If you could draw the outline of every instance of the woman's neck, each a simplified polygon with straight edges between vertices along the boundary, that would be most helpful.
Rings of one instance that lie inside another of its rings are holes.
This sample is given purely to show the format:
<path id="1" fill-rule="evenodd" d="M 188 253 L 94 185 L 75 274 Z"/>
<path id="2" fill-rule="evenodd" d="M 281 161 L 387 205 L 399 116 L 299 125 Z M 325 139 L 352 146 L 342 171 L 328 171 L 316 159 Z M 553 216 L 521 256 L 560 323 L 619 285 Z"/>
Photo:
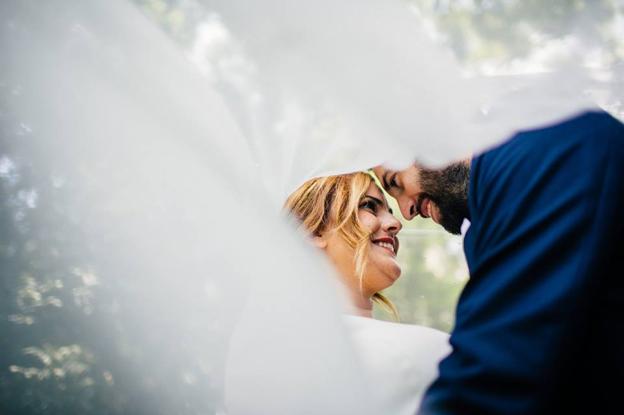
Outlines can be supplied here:
<path id="1" fill-rule="evenodd" d="M 363 317 L 372 318 L 373 304 L 371 297 L 367 298 L 363 296 L 359 293 L 352 293 L 352 307 L 351 314 Z"/>
<path id="2" fill-rule="evenodd" d="M 372 295 L 367 295 L 360 292 L 359 286 L 354 283 L 349 283 L 343 279 L 339 279 L 338 282 L 345 290 L 344 292 L 347 302 L 345 311 L 349 314 L 369 318 L 373 318 L 373 306 Z"/>

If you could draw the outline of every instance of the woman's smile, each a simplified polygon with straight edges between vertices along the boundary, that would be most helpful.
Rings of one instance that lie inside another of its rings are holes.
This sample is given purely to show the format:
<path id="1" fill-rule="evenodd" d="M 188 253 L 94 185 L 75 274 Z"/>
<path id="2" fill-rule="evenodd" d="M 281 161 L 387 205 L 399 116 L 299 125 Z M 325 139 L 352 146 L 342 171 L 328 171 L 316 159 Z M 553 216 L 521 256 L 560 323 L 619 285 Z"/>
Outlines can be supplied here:
<path id="1" fill-rule="evenodd" d="M 388 237 L 383 237 L 372 240 L 373 244 L 389 252 L 393 257 L 396 256 L 398 249 L 398 242 L 396 238 Z"/>

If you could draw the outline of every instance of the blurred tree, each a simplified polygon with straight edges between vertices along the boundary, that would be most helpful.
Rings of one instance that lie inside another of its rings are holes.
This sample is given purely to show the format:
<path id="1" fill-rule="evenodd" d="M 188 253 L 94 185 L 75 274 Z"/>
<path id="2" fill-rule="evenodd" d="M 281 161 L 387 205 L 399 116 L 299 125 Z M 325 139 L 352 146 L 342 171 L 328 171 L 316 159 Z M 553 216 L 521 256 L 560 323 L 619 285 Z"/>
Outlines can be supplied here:
<path id="1" fill-rule="evenodd" d="M 208 16 L 208 10 L 196 1 L 192 0 L 130 0 L 134 3 L 151 19 L 153 20 L 178 43 L 184 46 L 189 46 L 194 39 L 196 27 L 201 22 Z"/>
<path id="2" fill-rule="evenodd" d="M 62 167 L 52 165 L 46 158 L 45 146 L 41 144 L 27 121 L 15 118 L 11 109 L 19 101 L 22 89 L 26 87 L 0 80 L 0 214 L 0 280 L 2 284 L 2 297 L 0 309 L 0 413 L 74 413 L 91 412 L 96 408 L 112 412 L 122 398 L 119 393 L 111 400 L 112 374 L 97 362 L 92 345 L 85 341 L 89 336 L 98 281 L 90 266 L 88 248 L 69 236 L 80 232 L 76 212 L 71 211 L 69 199 L 72 192 L 71 178 L 64 176 Z"/>
<path id="3" fill-rule="evenodd" d="M 600 50 L 603 64 L 612 64 L 624 58 L 624 40 L 621 35 L 621 27 L 624 8 L 619 0 L 558 0 L 546 2 L 535 0 L 509 0 L 503 1 L 481 0 L 452 1 L 448 0 L 408 0 L 415 5 L 425 19 L 432 21 L 436 29 L 437 34 L 447 42 L 455 52 L 459 60 L 472 69 L 484 63 L 493 61 L 502 64 L 525 58 L 543 48 L 552 40 L 568 38 L 572 35 L 586 47 Z"/>

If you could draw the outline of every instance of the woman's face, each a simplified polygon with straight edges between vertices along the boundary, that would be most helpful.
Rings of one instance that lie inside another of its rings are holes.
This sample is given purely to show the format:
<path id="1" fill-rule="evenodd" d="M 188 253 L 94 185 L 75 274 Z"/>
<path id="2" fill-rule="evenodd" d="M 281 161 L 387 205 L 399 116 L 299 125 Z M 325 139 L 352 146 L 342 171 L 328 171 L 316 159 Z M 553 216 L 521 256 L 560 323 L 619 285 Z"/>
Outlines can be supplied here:
<path id="1" fill-rule="evenodd" d="M 358 212 L 358 216 L 361 226 L 370 233 L 368 260 L 363 277 L 361 294 L 367 298 L 391 285 L 400 277 L 401 269 L 396 259 L 399 243 L 397 235 L 403 225 L 394 217 L 381 190 L 372 182 L 360 202 Z M 354 249 L 350 247 L 339 232 L 334 230 L 324 233 L 321 237 L 327 254 L 346 280 L 347 285 L 351 288 L 360 292 L 360 282 L 355 273 Z"/>

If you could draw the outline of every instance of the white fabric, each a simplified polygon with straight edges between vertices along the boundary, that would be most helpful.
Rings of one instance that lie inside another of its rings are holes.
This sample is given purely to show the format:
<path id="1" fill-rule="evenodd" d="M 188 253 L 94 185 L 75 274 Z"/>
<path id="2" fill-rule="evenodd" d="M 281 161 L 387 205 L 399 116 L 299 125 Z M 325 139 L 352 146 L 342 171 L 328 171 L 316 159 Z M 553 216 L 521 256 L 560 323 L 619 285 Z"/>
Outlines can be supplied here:
<path id="1" fill-rule="evenodd" d="M 464 219 L 461 226 L 460 231 L 461 236 L 464 237 L 466 234 L 471 225 L 471 223 L 468 219 Z"/>
<path id="2" fill-rule="evenodd" d="M 562 76 L 536 89 L 529 76 L 517 82 L 465 82 L 450 53 L 431 44 L 402 0 L 271 0 L 263 1 L 207 0 L 209 39 L 186 53 L 127 1 L 71 0 L 55 1 L 7 0 L 0 2 L 3 104 L 1 121 L 13 119 L 35 163 L 46 159 L 52 172 L 72 172 L 69 206 L 73 222 L 83 224 L 80 235 L 66 235 L 94 249 L 92 261 L 112 269 L 100 277 L 119 290 L 113 297 L 127 307 L 114 307 L 110 319 L 136 323 L 128 341 L 156 367 L 193 368 L 193 374 L 162 371 L 162 403 L 178 409 L 190 405 L 185 395 L 172 392 L 200 385 L 220 391 L 226 356 L 236 361 L 237 396 L 233 400 L 244 414 L 384 414 L 371 391 L 380 382 L 365 375 L 369 364 L 396 385 L 402 377 L 418 391 L 431 378 L 433 345 L 419 340 L 436 336 L 382 322 L 357 322 L 353 344 L 340 321 L 341 304 L 330 282 L 331 270 L 275 212 L 286 194 L 309 176 L 365 168 L 387 160 L 444 162 L 490 146 L 515 129 L 555 120 L 591 105 L 577 95 L 578 83 L 570 87 L 570 77 Z M 375 358 L 384 346 L 396 349 L 388 358 L 413 365 L 419 371 L 393 376 L 382 369 L 393 367 Z M 398 397 L 386 405 L 407 408 L 407 391 L 397 385 Z M 134 369 L 139 383 L 152 384 L 153 379 L 141 379 L 141 368 Z M 153 333 L 164 333 L 157 343 L 145 341 Z M 395 334 L 406 342 L 386 344 Z M 193 399 L 220 400 L 212 393 Z"/>
<path id="3" fill-rule="evenodd" d="M 214 63 L 213 80 L 223 91 L 239 117 L 254 151 L 264 184 L 278 205 L 301 183 L 313 176 L 365 169 L 381 162 L 400 166 L 418 159 L 425 164 L 439 165 L 489 148 L 519 129 L 539 127 L 568 117 L 582 110 L 598 106 L 590 96 L 591 89 L 606 88 L 590 78 L 587 69 L 568 65 L 554 66 L 550 72 L 468 77 L 449 50 L 431 41 L 423 28 L 426 22 L 410 9 L 408 2 L 383 0 L 299 1 L 267 0 L 260 2 L 221 0 L 203 0 L 214 14 L 208 26 L 220 32 L 219 41 L 205 41 L 205 56 L 213 56 L 216 50 L 231 50 L 217 59 L 198 59 Z M 228 71 L 218 71 L 227 62 Z M 194 50 L 202 49 L 199 41 Z"/>
<path id="4" fill-rule="evenodd" d="M 438 363 L 451 351 L 448 334 L 428 327 L 390 322 L 355 316 L 345 316 L 344 321 L 358 357 L 371 381 L 371 391 L 381 402 L 383 413 L 401 415 L 412 415 L 416 413 L 423 395 L 427 388 L 438 375 Z"/>
<path id="5" fill-rule="evenodd" d="M 373 398 L 359 394 L 368 387 L 339 319 L 341 307 L 330 278 L 331 270 L 277 214 L 260 182 L 248 145 L 235 118 L 213 86 L 206 82 L 169 39 L 127 2 L 90 0 L 47 2 L 22 0 L 0 2 L 0 49 L 5 56 L 0 69 L 2 100 L 2 127 L 12 131 L 4 120 L 16 120 L 20 133 L 9 137 L 22 152 L 20 160 L 54 175 L 49 178 L 68 192 L 61 209 L 80 230 L 68 229 L 63 235 L 75 245 L 89 247 L 90 257 L 77 259 L 88 264 L 104 288 L 100 301 L 107 312 L 100 313 L 102 328 L 89 331 L 107 346 L 107 362 L 114 362 L 113 377 L 132 372 L 132 379 L 115 379 L 115 383 L 149 395 L 132 396 L 140 406 L 162 409 L 162 413 L 210 413 L 221 406 L 226 356 L 240 354 L 239 403 L 247 414 L 380 414 Z M 129 328 L 122 333 L 109 329 L 118 325 Z M 323 360 L 332 371 L 324 370 L 316 362 Z"/>
<path id="6" fill-rule="evenodd" d="M 428 327 L 390 322 L 350 315 L 343 315 L 342 320 L 348 338 L 354 349 L 354 355 L 349 357 L 348 361 L 358 361 L 362 370 L 361 375 L 368 379 L 360 393 L 378 404 L 378 410 L 370 406 L 362 409 L 373 412 L 401 415 L 413 415 L 418 408 L 424 392 L 437 376 L 439 362 L 451 351 L 448 334 Z M 253 344 L 247 336 L 253 329 L 242 323 L 235 332 L 228 356 L 225 377 L 225 408 L 228 415 L 241 415 L 253 413 L 271 413 L 267 408 L 276 413 L 285 413 L 291 395 L 299 393 L 292 390 L 292 374 L 281 374 L 290 378 L 291 382 L 280 390 L 281 394 L 277 396 L 267 392 L 267 385 L 259 380 L 264 378 L 263 373 L 269 370 L 278 376 L 282 369 L 266 367 L 274 360 L 254 359 L 257 355 L 249 349 Z M 330 339 L 323 337 L 317 338 L 306 337 L 307 352 L 304 359 L 313 363 L 315 370 L 298 373 L 302 378 L 307 378 L 317 371 L 324 372 L 328 382 L 339 391 L 346 393 L 346 388 L 335 375 L 340 368 L 333 366 L 331 362 L 317 359 L 313 349 Z M 284 352 L 291 346 L 282 344 L 275 352 L 283 357 L 283 368 L 293 369 L 293 362 L 287 363 L 290 353 Z M 316 393 L 315 389 L 308 389 L 305 393 Z M 305 407 L 306 412 L 315 413 L 311 408 Z"/>

